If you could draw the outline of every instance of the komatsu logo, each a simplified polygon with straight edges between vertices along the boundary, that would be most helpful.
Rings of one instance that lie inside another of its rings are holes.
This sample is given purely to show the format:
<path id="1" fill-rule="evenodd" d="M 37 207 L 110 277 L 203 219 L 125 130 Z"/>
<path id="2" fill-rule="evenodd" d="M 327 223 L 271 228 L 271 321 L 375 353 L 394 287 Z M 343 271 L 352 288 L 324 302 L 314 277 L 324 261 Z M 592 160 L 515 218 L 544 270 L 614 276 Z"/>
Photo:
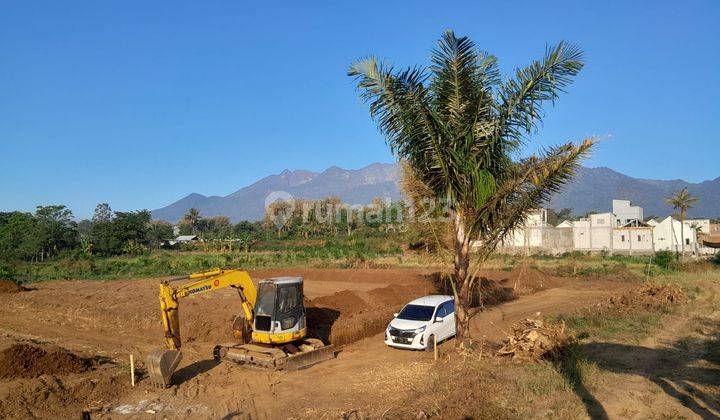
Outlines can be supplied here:
<path id="1" fill-rule="evenodd" d="M 199 287 L 195 289 L 190 289 L 188 292 L 189 295 L 212 289 L 211 288 L 210 284 L 205 286 Z"/>

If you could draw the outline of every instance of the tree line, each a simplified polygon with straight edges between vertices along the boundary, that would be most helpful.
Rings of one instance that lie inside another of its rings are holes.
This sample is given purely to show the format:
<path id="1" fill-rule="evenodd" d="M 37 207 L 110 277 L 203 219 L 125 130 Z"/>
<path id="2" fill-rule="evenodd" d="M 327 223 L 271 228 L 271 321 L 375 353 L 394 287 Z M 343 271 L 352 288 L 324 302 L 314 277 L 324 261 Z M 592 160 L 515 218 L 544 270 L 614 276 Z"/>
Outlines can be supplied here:
<path id="1" fill-rule="evenodd" d="M 190 209 L 177 225 L 177 231 L 171 223 L 152 219 L 149 210 L 123 212 L 113 211 L 107 203 L 98 204 L 91 219 L 76 221 L 71 210 L 63 205 L 38 206 L 35 212 L 0 212 L 0 261 L 20 261 L 39 262 L 55 257 L 87 258 L 93 256 L 141 255 L 153 249 L 172 248 L 175 235 L 197 235 L 204 250 L 249 250 L 261 240 L 303 239 L 336 236 L 374 236 L 395 233 L 404 229 L 403 219 L 407 217 L 407 207 L 401 203 L 391 203 L 378 198 L 367 206 L 348 206 L 335 196 L 322 200 L 297 200 L 293 203 L 277 202 L 269 206 L 263 220 L 254 222 L 244 221 L 234 224 L 225 216 L 204 217 L 197 209 Z"/>
<path id="2" fill-rule="evenodd" d="M 35 213 L 17 211 L 9 212 L 0 212 L 0 259 L 7 261 L 19 260 L 26 261 L 42 261 L 56 256 L 69 254 L 79 256 L 95 254 L 105 256 L 133 253 L 137 253 L 139 249 L 152 246 L 167 236 L 172 236 L 172 226 L 166 223 L 151 221 L 150 211 L 145 210 L 130 212 L 113 212 L 107 204 L 103 203 L 97 206 L 92 220 L 75 221 L 71 210 L 63 205 L 37 206 Z"/>

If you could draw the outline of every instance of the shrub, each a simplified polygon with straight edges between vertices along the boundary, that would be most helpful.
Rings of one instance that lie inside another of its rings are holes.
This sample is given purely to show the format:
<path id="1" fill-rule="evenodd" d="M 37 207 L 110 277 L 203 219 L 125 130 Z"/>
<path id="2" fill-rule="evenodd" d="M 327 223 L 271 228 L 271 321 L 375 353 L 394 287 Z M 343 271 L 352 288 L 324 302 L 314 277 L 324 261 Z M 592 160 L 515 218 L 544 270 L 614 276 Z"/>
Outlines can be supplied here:
<path id="1" fill-rule="evenodd" d="M 659 251 L 654 254 L 654 263 L 658 266 L 666 269 L 670 268 L 675 259 L 675 256 L 673 252 L 668 250 L 662 250 L 664 251 Z"/>
<path id="2" fill-rule="evenodd" d="M 0 280 L 7 280 L 16 281 L 16 275 L 15 270 L 11 267 L 7 265 L 0 263 Z"/>

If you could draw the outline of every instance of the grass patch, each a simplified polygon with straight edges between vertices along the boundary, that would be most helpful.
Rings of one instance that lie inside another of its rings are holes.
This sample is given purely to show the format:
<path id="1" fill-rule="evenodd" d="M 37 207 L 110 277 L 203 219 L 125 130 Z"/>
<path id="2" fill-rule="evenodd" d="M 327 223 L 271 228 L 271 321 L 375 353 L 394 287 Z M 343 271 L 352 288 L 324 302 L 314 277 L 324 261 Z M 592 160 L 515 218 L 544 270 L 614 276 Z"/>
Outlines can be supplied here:
<path id="1" fill-rule="evenodd" d="M 260 251 L 227 253 L 162 251 L 140 256 L 79 259 L 65 258 L 52 260 L 40 263 L 23 263 L 13 268 L 18 281 L 25 283 L 38 281 L 66 279 L 107 279 L 182 275 L 193 272 L 219 267 L 241 267 L 245 269 L 278 268 L 296 266 L 319 267 L 353 267 L 361 263 L 399 254 L 400 249 L 394 246 L 383 247 L 381 243 L 376 243 L 365 241 L 345 241 L 341 242 L 325 241 L 310 245 L 290 245 L 283 247 L 268 246 L 266 250 Z"/>
<path id="2" fill-rule="evenodd" d="M 555 321 L 564 321 L 571 332 L 580 338 L 589 338 L 602 340 L 617 339 L 621 339 L 638 340 L 648 336 L 659 328 L 662 322 L 662 312 L 643 312 L 615 315 L 603 313 L 593 313 L 589 311 L 587 313 L 581 314 L 559 315 Z"/>
<path id="3" fill-rule="evenodd" d="M 548 363 L 541 363 L 539 364 L 532 364 L 524 365 L 522 374 L 516 380 L 517 385 L 524 398 L 531 401 L 536 397 L 543 397 L 555 394 L 559 392 L 571 391 L 571 388 L 565 378 L 555 367 Z"/>

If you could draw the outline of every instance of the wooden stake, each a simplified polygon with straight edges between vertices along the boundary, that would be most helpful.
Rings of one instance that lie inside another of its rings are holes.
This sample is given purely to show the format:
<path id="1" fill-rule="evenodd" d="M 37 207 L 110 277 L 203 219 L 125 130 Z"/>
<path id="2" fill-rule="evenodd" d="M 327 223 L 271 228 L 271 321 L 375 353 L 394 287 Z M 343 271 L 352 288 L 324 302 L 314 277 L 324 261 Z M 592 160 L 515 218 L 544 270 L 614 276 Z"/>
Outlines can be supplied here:
<path id="1" fill-rule="evenodd" d="M 133 388 L 135 385 L 135 375 L 134 362 L 134 358 L 133 354 L 130 354 L 130 364 L 131 384 Z"/>
<path id="2" fill-rule="evenodd" d="M 438 357 L 437 340 L 437 339 L 436 335 L 433 335 L 434 343 L 434 360 L 436 361 Z"/>

